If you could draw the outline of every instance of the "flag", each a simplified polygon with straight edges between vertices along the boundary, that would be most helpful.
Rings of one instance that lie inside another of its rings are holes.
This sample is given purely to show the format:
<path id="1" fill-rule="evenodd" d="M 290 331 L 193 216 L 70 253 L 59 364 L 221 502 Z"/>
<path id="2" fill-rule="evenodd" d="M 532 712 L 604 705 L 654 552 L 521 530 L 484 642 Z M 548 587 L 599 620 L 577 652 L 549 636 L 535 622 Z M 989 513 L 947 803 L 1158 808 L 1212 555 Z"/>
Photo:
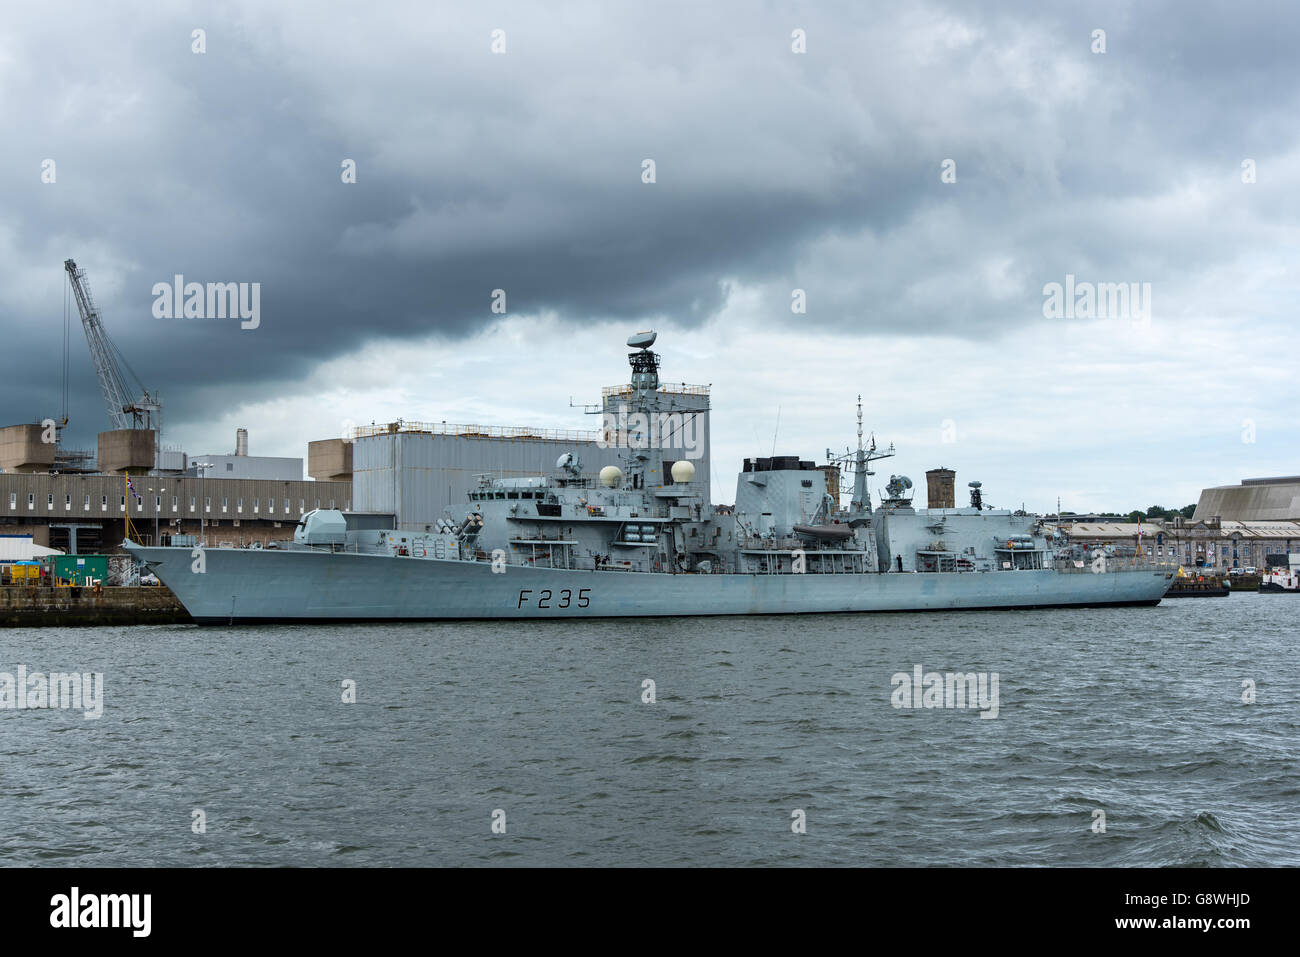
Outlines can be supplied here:
<path id="1" fill-rule="evenodd" d="M 129 474 L 126 478 L 126 483 L 128 488 L 132 494 L 138 495 L 130 479 Z"/>

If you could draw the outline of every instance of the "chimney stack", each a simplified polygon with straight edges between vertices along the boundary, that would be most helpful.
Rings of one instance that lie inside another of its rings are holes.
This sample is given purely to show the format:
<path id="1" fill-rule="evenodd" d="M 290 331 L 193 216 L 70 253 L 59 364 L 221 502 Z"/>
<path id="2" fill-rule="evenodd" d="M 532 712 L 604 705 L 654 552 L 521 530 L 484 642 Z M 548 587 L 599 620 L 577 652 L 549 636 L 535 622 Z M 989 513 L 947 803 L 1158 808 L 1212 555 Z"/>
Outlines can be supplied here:
<path id="1" fill-rule="evenodd" d="M 927 471 L 928 508 L 950 509 L 955 507 L 955 471 L 941 467 Z"/>

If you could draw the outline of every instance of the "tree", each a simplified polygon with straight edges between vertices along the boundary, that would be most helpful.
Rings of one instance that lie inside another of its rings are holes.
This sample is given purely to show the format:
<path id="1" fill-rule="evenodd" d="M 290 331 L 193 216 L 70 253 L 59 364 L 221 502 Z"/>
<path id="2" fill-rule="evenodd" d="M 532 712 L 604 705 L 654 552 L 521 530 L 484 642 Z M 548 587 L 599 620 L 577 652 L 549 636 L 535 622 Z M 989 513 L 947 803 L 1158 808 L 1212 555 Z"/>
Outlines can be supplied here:
<path id="1" fill-rule="evenodd" d="M 1191 519 L 1193 516 L 1196 509 L 1196 504 L 1185 505 L 1180 511 L 1180 514 L 1187 519 Z"/>

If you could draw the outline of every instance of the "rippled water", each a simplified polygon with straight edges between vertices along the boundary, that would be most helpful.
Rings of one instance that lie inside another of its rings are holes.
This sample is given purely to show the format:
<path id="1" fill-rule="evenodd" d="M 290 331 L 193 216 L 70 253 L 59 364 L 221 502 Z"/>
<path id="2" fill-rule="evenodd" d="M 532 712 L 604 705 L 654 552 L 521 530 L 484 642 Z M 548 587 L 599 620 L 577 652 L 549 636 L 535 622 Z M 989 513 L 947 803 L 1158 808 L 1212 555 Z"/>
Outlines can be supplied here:
<path id="1" fill-rule="evenodd" d="M 1291 596 L 1240 594 L 1228 598 L 1168 600 L 1151 609 L 563 622 L 213 628 L 177 627 L 11 630 L 0 633 L 0 669 L 103 671 L 107 703 L 99 721 L 65 710 L 0 710 L 0 864 L 133 865 L 781 864 L 950 865 L 1294 865 L 1300 863 L 1300 714 L 1293 662 L 1300 602 Z M 917 666 L 927 671 L 998 672 L 1001 710 L 992 721 L 971 710 L 895 709 L 890 676 Z M 342 680 L 356 681 L 356 704 L 342 703 Z M 642 703 L 644 678 L 655 681 L 656 703 Z M 806 834 L 791 832 L 795 809 L 806 814 Z M 1256 682 L 1256 703 L 1241 702 L 1246 679 Z M 206 815 L 206 834 L 191 830 L 195 808 Z M 496 809 L 505 813 L 506 834 L 491 833 Z M 1093 833 L 1095 808 L 1105 811 L 1106 833 Z"/>

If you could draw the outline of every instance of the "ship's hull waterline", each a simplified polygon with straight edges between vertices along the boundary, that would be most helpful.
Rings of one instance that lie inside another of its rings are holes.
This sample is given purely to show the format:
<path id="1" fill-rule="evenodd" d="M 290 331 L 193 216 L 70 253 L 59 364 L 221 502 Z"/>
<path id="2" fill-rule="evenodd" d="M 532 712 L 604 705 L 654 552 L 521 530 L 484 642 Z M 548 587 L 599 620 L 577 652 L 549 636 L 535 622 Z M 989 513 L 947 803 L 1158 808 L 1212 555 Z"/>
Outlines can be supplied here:
<path id="1" fill-rule="evenodd" d="M 1026 570 L 1009 573 L 916 573 L 784 575 L 758 574 L 655 574 L 510 566 L 494 573 L 491 563 L 302 550 L 205 549 L 202 572 L 197 572 L 188 548 L 146 547 L 127 542 L 128 550 L 152 569 L 199 623 L 475 619 L 516 619 L 889 612 L 1156 605 L 1171 583 L 1167 572 L 1151 571 L 1064 574 L 1053 570 Z"/>

